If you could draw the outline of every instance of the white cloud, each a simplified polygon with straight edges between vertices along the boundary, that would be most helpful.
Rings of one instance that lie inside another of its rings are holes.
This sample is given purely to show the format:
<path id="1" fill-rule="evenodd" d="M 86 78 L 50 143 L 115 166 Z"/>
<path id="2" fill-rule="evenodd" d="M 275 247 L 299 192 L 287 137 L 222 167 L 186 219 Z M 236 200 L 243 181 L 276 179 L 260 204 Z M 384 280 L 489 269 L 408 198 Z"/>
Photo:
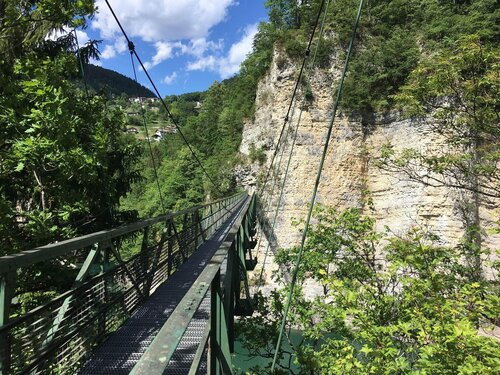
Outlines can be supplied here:
<path id="1" fill-rule="evenodd" d="M 228 78 L 239 71 L 240 65 L 252 48 L 253 39 L 257 31 L 257 24 L 251 25 L 246 28 L 241 39 L 230 47 L 229 51 L 224 55 L 224 40 L 209 40 L 209 34 L 211 29 L 226 19 L 229 7 L 237 5 L 237 0 L 158 0 L 154 1 L 140 0 L 109 0 L 117 16 L 125 30 L 132 39 L 140 39 L 144 42 L 152 44 L 154 51 L 153 56 L 144 64 L 147 69 L 154 67 L 167 60 L 182 55 L 190 55 L 195 59 L 187 64 L 186 69 L 217 72 L 223 78 Z M 98 12 L 92 22 L 91 27 L 99 32 L 101 38 L 107 41 L 116 40 L 104 46 L 102 54 L 103 59 L 111 58 L 126 51 L 127 45 L 118 26 L 104 0 L 96 0 Z M 165 77 L 164 82 L 172 82 L 178 77 L 173 73 Z"/>
<path id="2" fill-rule="evenodd" d="M 218 60 L 213 56 L 209 56 L 205 57 L 202 57 L 195 61 L 187 64 L 187 70 L 199 70 L 203 71 L 208 70 L 216 70 L 218 64 Z"/>
<path id="3" fill-rule="evenodd" d="M 130 37 L 139 37 L 147 42 L 172 41 L 203 38 L 207 36 L 211 28 L 224 20 L 231 5 L 235 4 L 235 0 L 159 0 L 155 1 L 141 0 L 110 0 L 111 5 L 124 28 Z M 104 0 L 95 0 L 99 10 L 92 23 L 93 28 L 99 30 L 101 37 L 107 39 L 120 35 L 120 31 Z"/>
<path id="4" fill-rule="evenodd" d="M 221 38 L 217 42 L 213 41 L 207 41 L 206 38 L 199 38 L 190 41 L 190 44 L 186 48 L 186 52 L 194 56 L 199 57 L 203 56 L 207 51 L 215 52 L 224 49 L 224 42 Z"/>
<path id="5" fill-rule="evenodd" d="M 125 38 L 124 37 L 120 37 L 115 41 L 114 46 L 114 47 L 117 53 L 120 54 L 128 50 L 128 46 Z"/>
<path id="6" fill-rule="evenodd" d="M 88 43 L 90 39 L 87 33 L 81 30 L 78 30 L 77 28 L 76 32 L 78 40 L 79 45 L 82 46 L 83 46 Z"/>
<path id="7" fill-rule="evenodd" d="M 156 52 L 151 61 L 144 64 L 147 70 L 159 64 L 164 61 L 173 57 L 188 54 L 200 58 L 207 52 L 217 52 L 223 49 L 224 45 L 223 40 L 213 41 L 208 40 L 205 38 L 198 38 L 185 43 L 178 41 L 174 43 L 170 42 L 155 42 L 155 48 Z"/>
<path id="8" fill-rule="evenodd" d="M 174 46 L 172 43 L 166 42 L 156 42 L 155 45 L 156 53 L 153 57 L 151 62 L 146 62 L 145 65 L 146 69 L 148 69 L 155 66 L 164 61 L 172 57 L 173 57 L 173 50 Z"/>
<path id="9" fill-rule="evenodd" d="M 171 74 L 166 76 L 162 81 L 164 83 L 168 85 L 172 84 L 176 79 L 177 78 L 177 74 L 178 73 L 174 72 Z"/>
<path id="10" fill-rule="evenodd" d="M 227 57 L 222 61 L 220 65 L 219 72 L 222 78 L 227 78 L 235 74 L 239 71 L 241 63 L 244 61 L 248 54 L 252 51 L 254 38 L 258 31 L 258 24 L 254 24 L 247 27 L 243 36 L 241 40 L 231 46 Z"/>
<path id="11" fill-rule="evenodd" d="M 45 38 L 46 40 L 50 40 L 55 41 L 59 38 L 63 36 L 65 36 L 73 32 L 73 30 L 69 28 L 65 28 L 62 30 L 54 30 L 47 34 Z M 85 45 L 90 39 L 87 33 L 81 30 L 76 29 L 76 32 L 78 40 L 78 42 L 81 47 Z"/>
<path id="12" fill-rule="evenodd" d="M 104 46 L 104 48 L 101 52 L 101 56 L 99 56 L 103 59 L 108 59 L 113 58 L 117 55 L 122 53 L 128 50 L 126 39 L 122 37 L 123 38 L 118 38 L 113 45 L 108 44 Z"/>
<path id="13" fill-rule="evenodd" d="M 221 56 L 217 57 L 212 55 L 199 57 L 196 61 L 187 64 L 187 70 L 200 70 L 202 71 L 209 70 L 218 72 L 222 79 L 227 78 L 235 74 L 239 71 L 241 63 L 245 60 L 246 56 L 250 53 L 253 47 L 253 41 L 258 29 L 258 24 L 253 24 L 246 27 L 242 38 L 237 42 L 232 45 L 226 56 Z"/>
<path id="14" fill-rule="evenodd" d="M 109 59 L 115 57 L 116 55 L 117 54 L 115 49 L 114 46 L 110 45 L 106 45 L 101 53 L 101 56 L 99 56 L 103 59 Z"/>

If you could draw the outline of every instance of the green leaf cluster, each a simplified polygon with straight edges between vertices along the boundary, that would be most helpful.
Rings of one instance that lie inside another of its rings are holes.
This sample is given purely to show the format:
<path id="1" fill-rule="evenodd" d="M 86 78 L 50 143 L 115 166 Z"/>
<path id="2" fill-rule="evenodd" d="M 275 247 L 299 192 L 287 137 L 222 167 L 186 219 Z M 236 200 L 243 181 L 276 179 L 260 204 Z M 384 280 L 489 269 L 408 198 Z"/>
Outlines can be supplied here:
<path id="1" fill-rule="evenodd" d="M 392 109 L 395 103 L 393 97 L 405 83 L 409 75 L 418 65 L 421 58 L 437 52 L 451 45 L 464 36 L 475 34 L 486 45 L 498 44 L 500 17 L 500 10 L 495 0 L 477 0 L 467 1 L 445 0 L 366 0 L 348 75 L 346 79 L 342 105 L 345 111 L 356 114 L 369 115 L 374 112 Z M 281 45 L 291 58 L 299 59 L 305 55 L 306 41 L 310 36 L 321 1 L 313 0 L 299 2 L 292 0 L 275 0 L 265 3 L 269 10 L 269 26 L 276 42 Z M 319 67 L 328 67 L 332 61 L 342 60 L 351 35 L 358 0 L 339 0 L 331 3 L 325 27 L 326 40 L 322 40 L 319 52 Z"/>
<path id="2" fill-rule="evenodd" d="M 106 97 L 85 94 L 75 83 L 80 73 L 80 55 L 85 64 L 95 51 L 93 42 L 78 52 L 73 35 L 69 34 L 55 41 L 46 40 L 46 35 L 52 31 L 76 27 L 85 27 L 85 17 L 90 17 L 94 10 L 94 1 L 8 1 L 0 3 L 0 239 L 1 255 L 13 253 L 117 225 L 127 219 L 126 213 L 119 213 L 117 209 L 120 199 L 140 177 L 136 164 L 142 152 L 137 142 L 123 133 L 124 119 L 120 111 L 109 108 Z M 70 259 L 54 261 L 28 269 L 18 276 L 18 291 L 21 310 L 32 307 L 31 301 L 41 301 L 56 289 L 67 286 L 74 278 L 74 261 L 79 260 L 77 255 Z M 36 291 L 47 290 L 46 294 Z"/>
<path id="3" fill-rule="evenodd" d="M 417 228 L 400 237 L 375 231 L 375 220 L 362 216 L 358 209 L 348 209 L 338 213 L 334 208 L 320 207 L 315 210 L 316 223 L 310 230 L 298 278 L 298 288 L 292 301 L 290 326 L 303 330 L 304 341 L 295 347 L 296 363 L 300 368 L 300 373 L 340 374 L 496 374 L 500 369 L 500 344 L 488 331 L 494 327 L 500 315 L 497 281 L 475 281 L 463 260 L 464 255 L 460 247 L 454 248 L 440 246 L 437 236 Z M 276 303 L 273 296 L 262 303 L 256 318 L 248 318 L 241 323 L 243 340 L 248 340 L 250 349 L 256 328 L 252 330 L 252 322 L 258 323 L 259 332 L 268 327 L 268 335 L 276 334 L 275 321 L 280 319 L 283 306 Z M 305 297 L 302 291 L 305 281 L 312 279 L 323 286 L 323 293 L 313 299 Z M 298 249 L 280 251 L 276 261 L 283 266 L 292 268 Z M 265 358 L 267 350 L 260 352 Z"/>
<path id="4" fill-rule="evenodd" d="M 405 173 L 410 179 L 432 186 L 449 186 L 467 190 L 484 198 L 493 199 L 500 197 L 500 187 L 498 183 L 498 170 L 500 139 L 499 115 L 500 79 L 499 49 L 483 43 L 479 35 L 470 35 L 462 38 L 433 56 L 424 59 L 410 75 L 406 83 L 394 98 L 403 112 L 417 121 L 432 117 L 433 129 L 445 146 L 439 150 L 422 152 L 418 150 L 408 149 L 396 152 L 394 145 L 388 144 L 382 149 L 378 163 L 381 168 Z"/>

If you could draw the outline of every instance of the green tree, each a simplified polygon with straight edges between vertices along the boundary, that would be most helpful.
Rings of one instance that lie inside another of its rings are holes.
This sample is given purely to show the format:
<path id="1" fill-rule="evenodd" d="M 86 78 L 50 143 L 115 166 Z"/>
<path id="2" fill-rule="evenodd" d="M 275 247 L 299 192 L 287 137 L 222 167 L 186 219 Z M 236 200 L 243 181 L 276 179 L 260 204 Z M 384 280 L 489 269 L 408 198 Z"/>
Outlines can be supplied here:
<path id="1" fill-rule="evenodd" d="M 53 41 L 44 39 L 53 30 L 64 30 L 85 26 L 85 16 L 91 16 L 94 10 L 94 1 L 69 1 L 63 2 L 42 0 L 38 1 L 3 1 L 0 8 L 0 127 L 0 244 L 3 255 L 113 226 L 126 219 L 126 214 L 118 211 L 119 198 L 129 191 L 131 184 L 141 178 L 136 165 L 141 150 L 135 141 L 122 133 L 124 122 L 123 116 L 119 111 L 109 109 L 105 97 L 84 94 L 75 84 L 80 74 L 78 56 L 82 57 L 85 63 L 96 55 L 95 44 L 90 44 L 77 53 L 72 33 Z M 33 290 L 50 290 L 67 284 L 74 270 L 69 265 L 61 266 L 61 262 L 52 262 L 42 268 L 33 268 L 20 275 L 18 294 Z"/>
<path id="2" fill-rule="evenodd" d="M 300 2 L 293 0 L 266 0 L 265 6 L 269 9 L 268 13 L 270 22 L 278 28 L 298 28 L 300 25 Z"/>
<path id="3" fill-rule="evenodd" d="M 416 181 L 428 186 L 453 188 L 460 192 L 462 197 L 460 201 L 464 223 L 467 229 L 464 245 L 469 251 L 468 261 L 477 279 L 481 278 L 481 242 L 479 204 L 486 201 L 493 205 L 500 199 L 499 170 L 500 161 L 499 86 L 500 78 L 499 49 L 480 41 L 478 34 L 460 38 L 452 47 L 441 50 L 438 54 L 424 60 L 411 74 L 407 83 L 395 97 L 403 111 L 415 121 L 422 121 L 432 124 L 433 131 L 440 138 L 443 145 L 442 149 L 422 151 L 411 148 L 396 152 L 393 144 L 386 144 L 382 149 L 378 164 L 382 168 L 390 171 L 402 173 L 410 180 Z"/>
<path id="4" fill-rule="evenodd" d="M 383 150 L 383 165 L 400 166 L 409 178 L 434 186 L 453 186 L 492 198 L 500 198 L 498 162 L 500 157 L 500 128 L 499 124 L 500 70 L 499 50 L 481 43 L 478 36 L 472 35 L 461 39 L 452 48 L 441 51 L 438 55 L 423 61 L 411 75 L 408 82 L 396 97 L 400 106 L 408 116 L 425 121 L 431 117 L 436 123 L 433 130 L 442 137 L 447 147 L 439 153 L 422 153 L 415 150 L 404 150 L 398 159 L 390 146 Z M 421 178 L 415 175 L 418 167 L 428 172 Z"/>
<path id="5" fill-rule="evenodd" d="M 357 208 L 338 212 L 331 208 L 317 208 L 315 215 L 318 223 L 310 230 L 298 279 L 299 287 L 292 302 L 290 325 L 303 331 L 304 340 L 296 349 L 295 359 L 302 373 L 333 374 L 495 374 L 500 368 L 500 345 L 495 338 L 479 335 L 478 330 L 493 326 L 499 317 L 500 309 L 497 286 L 494 282 L 476 282 L 471 279 L 461 260 L 461 248 L 447 248 L 436 245 L 437 237 L 416 228 L 403 237 L 395 237 L 374 231 L 374 220 L 361 215 Z M 272 297 L 268 300 L 262 299 L 258 316 L 242 320 L 240 327 L 245 345 L 256 351 L 253 343 L 260 338 L 252 336 L 256 330 L 268 331 L 266 339 L 272 342 L 276 339 L 277 329 L 276 322 L 281 316 L 283 298 Z M 306 299 L 301 291 L 304 282 L 311 278 L 323 287 L 323 293 L 313 299 Z M 289 249 L 279 252 L 276 262 L 291 268 L 298 249 Z M 254 373 L 266 373 L 262 368 Z"/>

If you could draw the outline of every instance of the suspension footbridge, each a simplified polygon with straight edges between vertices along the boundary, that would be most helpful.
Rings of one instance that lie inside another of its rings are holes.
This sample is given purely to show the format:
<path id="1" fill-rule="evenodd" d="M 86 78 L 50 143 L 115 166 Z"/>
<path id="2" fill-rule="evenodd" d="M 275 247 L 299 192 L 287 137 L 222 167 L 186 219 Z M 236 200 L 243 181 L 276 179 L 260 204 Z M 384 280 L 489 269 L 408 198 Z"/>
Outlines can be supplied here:
<path id="1" fill-rule="evenodd" d="M 65 292 L 50 302 L 20 317 L 7 320 L 0 329 L 2 373 L 19 373 L 42 374 L 52 370 L 82 374 L 185 374 L 206 371 L 209 365 L 212 373 L 229 373 L 234 337 L 234 315 L 251 313 L 252 304 L 245 271 L 256 266 L 251 252 L 256 243 L 255 239 L 257 222 L 255 198 L 242 193 L 238 195 L 206 205 L 35 249 L 3 258 L 0 266 L 3 320 L 8 317 L 16 276 L 29 267 L 59 260 L 70 255 L 83 260 L 73 285 Z M 123 260 L 122 253 L 136 252 L 129 260 Z"/>

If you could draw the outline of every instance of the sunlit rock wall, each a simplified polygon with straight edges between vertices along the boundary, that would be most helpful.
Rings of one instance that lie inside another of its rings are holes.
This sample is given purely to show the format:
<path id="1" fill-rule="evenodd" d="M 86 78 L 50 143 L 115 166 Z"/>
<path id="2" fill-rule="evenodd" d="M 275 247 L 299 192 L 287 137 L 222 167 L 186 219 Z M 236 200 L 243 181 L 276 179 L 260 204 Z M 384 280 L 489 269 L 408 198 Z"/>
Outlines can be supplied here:
<path id="1" fill-rule="evenodd" d="M 432 130 L 432 124 L 428 122 L 404 120 L 395 115 L 363 121 L 341 113 L 336 119 L 321 180 L 317 202 L 342 209 L 348 207 L 361 207 L 364 213 L 377 219 L 377 229 L 383 231 L 387 226 L 394 235 L 402 235 L 412 227 L 419 226 L 438 235 L 443 245 L 455 245 L 463 239 L 465 226 L 460 208 L 462 193 L 455 189 L 425 186 L 417 182 L 411 182 L 402 174 L 381 170 L 373 160 L 384 143 L 391 142 L 397 149 L 412 148 L 423 150 L 443 147 L 439 137 Z M 340 75 L 340 63 L 333 58 L 334 63 L 328 71 L 315 70 L 310 79 L 314 99 L 304 107 L 293 154 L 276 225 L 276 231 L 280 248 L 296 245 L 300 240 L 300 230 L 292 222 L 305 218 L 332 113 L 334 86 Z M 252 143 L 256 148 L 265 147 L 268 161 L 262 166 L 252 163 L 242 166 L 236 171 L 239 182 L 249 191 L 254 191 L 259 174 L 268 168 L 287 112 L 297 76 L 298 66 L 285 58 L 282 53 L 276 50 L 272 66 L 258 86 L 255 119 L 245 125 L 240 152 L 248 156 Z M 480 203 L 479 212 L 484 244 L 494 248 L 500 248 L 500 237 L 492 233 L 494 222 L 500 218 L 500 202 Z M 290 117 L 292 128 L 285 131 L 287 141 L 283 153 L 278 149 L 276 160 L 281 160 L 281 179 L 285 169 L 300 109 L 297 104 Z M 281 181 L 274 183 L 274 196 L 268 214 L 272 222 Z M 365 204 L 362 192 L 368 192 L 373 204 Z M 273 182 L 269 182 L 266 189 L 269 193 L 273 188 Z"/>

